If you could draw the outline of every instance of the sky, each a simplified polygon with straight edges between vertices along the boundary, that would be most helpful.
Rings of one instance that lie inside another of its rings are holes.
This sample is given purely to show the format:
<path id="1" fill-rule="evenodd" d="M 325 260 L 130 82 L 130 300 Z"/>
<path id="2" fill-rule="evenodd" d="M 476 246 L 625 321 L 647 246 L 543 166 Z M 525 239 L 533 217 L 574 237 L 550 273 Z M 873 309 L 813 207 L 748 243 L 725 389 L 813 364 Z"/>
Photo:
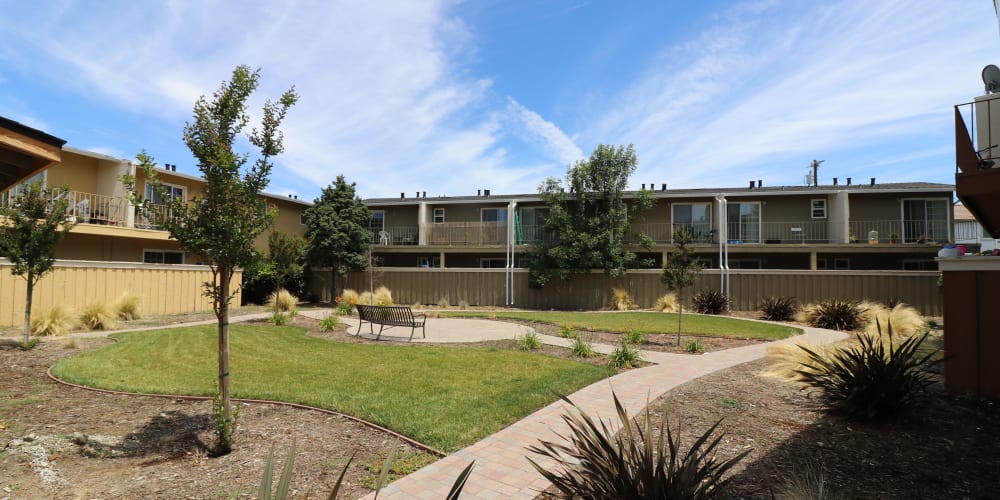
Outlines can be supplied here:
<path id="1" fill-rule="evenodd" d="M 494 194 L 534 193 L 546 177 L 564 178 L 567 168 L 602 144 L 634 145 L 639 163 L 629 185 L 668 183 L 668 188 L 740 187 L 760 178 L 765 186 L 802 185 L 812 159 L 821 160 L 820 182 L 851 177 L 857 182 L 955 182 L 953 107 L 984 93 L 980 73 L 985 64 L 1000 64 L 1000 36 L 993 4 L 986 0 L 721 1 L 639 0 L 621 2 L 596 0 L 338 1 L 104 0 L 100 1 L 0 0 L 0 115 L 68 140 L 67 146 L 130 159 L 144 149 L 160 163 L 176 164 L 180 173 L 200 174 L 181 137 L 198 96 L 210 96 L 240 63 L 261 69 L 260 87 L 250 101 L 251 115 L 259 120 L 261 105 L 293 85 L 301 98 L 283 125 L 285 152 L 276 159 L 268 192 L 312 200 L 341 173 L 363 198 L 410 196 L 462 196 L 490 188 Z M 236 148 L 252 151 L 244 140 Z"/>

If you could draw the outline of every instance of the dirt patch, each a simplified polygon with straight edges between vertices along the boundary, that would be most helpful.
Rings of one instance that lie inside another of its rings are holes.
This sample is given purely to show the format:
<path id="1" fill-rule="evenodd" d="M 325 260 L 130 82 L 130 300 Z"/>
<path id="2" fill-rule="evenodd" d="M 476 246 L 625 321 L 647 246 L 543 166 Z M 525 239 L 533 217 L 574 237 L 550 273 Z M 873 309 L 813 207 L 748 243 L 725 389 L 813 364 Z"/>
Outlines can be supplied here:
<path id="1" fill-rule="evenodd" d="M 811 393 L 780 381 L 760 376 L 767 362 L 760 360 L 705 376 L 676 388 L 650 406 L 658 426 L 664 405 L 669 402 L 671 424 L 680 426 L 685 447 L 721 418 L 725 435 L 719 447 L 719 458 L 728 458 L 750 448 L 752 453 L 734 469 L 726 494 L 732 498 L 773 498 L 790 479 L 811 469 L 822 471 L 830 498 L 996 498 L 996 478 L 1000 477 L 1000 403 L 948 395 L 939 384 L 934 387 L 925 404 L 891 420 L 860 424 L 824 413 Z"/>

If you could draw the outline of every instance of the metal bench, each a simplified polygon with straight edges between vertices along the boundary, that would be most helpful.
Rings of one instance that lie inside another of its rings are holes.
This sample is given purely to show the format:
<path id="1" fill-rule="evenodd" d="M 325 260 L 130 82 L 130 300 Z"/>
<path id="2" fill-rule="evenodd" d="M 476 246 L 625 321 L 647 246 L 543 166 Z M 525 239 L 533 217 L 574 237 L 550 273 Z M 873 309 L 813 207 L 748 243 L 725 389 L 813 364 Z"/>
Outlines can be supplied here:
<path id="1" fill-rule="evenodd" d="M 359 317 L 359 322 L 357 334 L 359 336 L 364 323 L 369 321 L 370 331 L 374 335 L 373 324 L 380 324 L 380 329 L 375 340 L 379 340 L 381 333 L 385 327 L 411 327 L 411 332 L 409 340 L 412 340 L 416 328 L 422 328 L 422 338 L 426 338 L 425 331 L 426 315 L 422 313 L 414 314 L 409 306 L 388 306 L 355 304 Z"/>

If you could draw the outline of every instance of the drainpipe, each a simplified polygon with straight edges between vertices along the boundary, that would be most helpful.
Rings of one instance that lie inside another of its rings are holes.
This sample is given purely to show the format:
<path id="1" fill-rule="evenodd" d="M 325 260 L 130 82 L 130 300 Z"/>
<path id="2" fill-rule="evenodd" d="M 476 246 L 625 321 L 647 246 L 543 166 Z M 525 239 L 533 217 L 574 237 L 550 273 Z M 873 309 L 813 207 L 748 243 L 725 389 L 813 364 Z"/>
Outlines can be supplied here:
<path id="1" fill-rule="evenodd" d="M 719 258 L 720 280 L 720 291 L 728 296 L 730 282 L 729 277 L 728 254 L 728 226 L 726 222 L 727 206 L 727 201 L 724 195 L 720 194 L 716 196 L 717 215 L 717 233 L 719 241 Z"/>
<path id="2" fill-rule="evenodd" d="M 505 283 L 505 306 L 510 307 L 514 305 L 515 298 L 514 289 L 514 274 L 515 260 L 514 256 L 516 243 L 515 238 L 515 227 L 517 202 L 513 200 L 509 202 L 507 212 L 507 237 L 506 254 Z"/>

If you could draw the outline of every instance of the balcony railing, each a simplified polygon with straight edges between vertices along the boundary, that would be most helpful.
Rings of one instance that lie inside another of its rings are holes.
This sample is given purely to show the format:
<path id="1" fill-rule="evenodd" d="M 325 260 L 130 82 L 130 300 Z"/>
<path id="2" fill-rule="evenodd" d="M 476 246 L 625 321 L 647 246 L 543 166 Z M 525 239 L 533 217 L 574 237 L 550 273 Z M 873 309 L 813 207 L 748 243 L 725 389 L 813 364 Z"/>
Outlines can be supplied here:
<path id="1" fill-rule="evenodd" d="M 762 239 L 764 243 L 798 244 L 817 244 L 830 243 L 831 240 L 828 235 L 828 225 L 826 221 L 791 221 L 787 222 L 765 222 L 761 224 Z"/>
<path id="2" fill-rule="evenodd" d="M 452 246 L 501 245 L 507 244 L 507 224 L 503 222 L 449 222 L 451 223 L 421 224 L 421 229 L 426 235 L 426 241 L 429 245 Z"/>
<path id="3" fill-rule="evenodd" d="M 375 245 L 417 245 L 419 242 L 419 226 L 391 226 L 382 228 L 370 228 L 372 232 L 373 238 L 371 243 Z"/>
<path id="4" fill-rule="evenodd" d="M 984 236 L 982 227 L 977 221 L 973 221 L 957 221 L 954 225 L 955 243 L 970 244 L 974 244 L 981 243 Z"/>
<path id="5" fill-rule="evenodd" d="M 868 242 L 870 237 L 879 243 L 893 242 L 909 244 L 926 243 L 942 243 L 949 240 L 949 229 L 946 220 L 875 220 L 871 221 L 849 221 L 851 243 L 861 243 Z"/>

